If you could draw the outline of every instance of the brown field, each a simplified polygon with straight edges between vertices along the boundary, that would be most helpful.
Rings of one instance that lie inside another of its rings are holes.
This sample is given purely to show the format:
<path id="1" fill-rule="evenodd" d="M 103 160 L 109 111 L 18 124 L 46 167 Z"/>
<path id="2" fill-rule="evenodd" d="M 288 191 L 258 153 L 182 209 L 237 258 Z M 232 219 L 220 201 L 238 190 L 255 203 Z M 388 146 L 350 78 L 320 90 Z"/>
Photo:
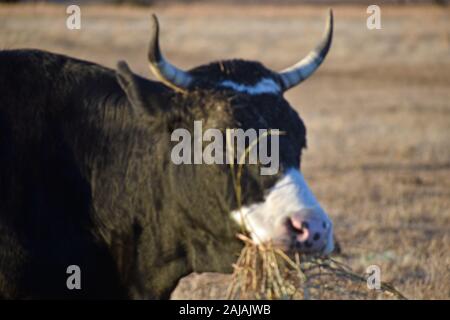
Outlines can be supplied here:
<path id="1" fill-rule="evenodd" d="M 382 6 L 382 30 L 369 31 L 366 27 L 366 8 L 362 6 L 335 6 L 335 39 L 328 59 L 313 77 L 287 94 L 287 98 L 300 114 L 307 125 L 309 149 L 304 153 L 303 169 L 312 189 L 334 220 L 336 233 L 342 247 L 345 261 L 356 271 L 363 272 L 368 265 L 375 264 L 381 266 L 382 280 L 390 281 L 410 299 L 450 299 L 450 9 L 428 6 L 399 7 Z M 290 65 L 308 52 L 319 39 L 324 25 L 326 6 L 248 6 L 238 7 L 216 6 L 169 6 L 150 8 L 82 6 L 82 30 L 72 31 L 65 28 L 65 6 L 4 6 L 0 8 L 0 49 L 34 47 L 63 53 L 114 67 L 118 59 L 126 59 L 134 70 L 143 75 L 150 76 L 146 66 L 146 52 L 150 12 L 157 12 L 162 26 L 162 47 L 168 59 L 185 69 L 213 60 L 237 57 L 261 61 L 274 70 Z"/>

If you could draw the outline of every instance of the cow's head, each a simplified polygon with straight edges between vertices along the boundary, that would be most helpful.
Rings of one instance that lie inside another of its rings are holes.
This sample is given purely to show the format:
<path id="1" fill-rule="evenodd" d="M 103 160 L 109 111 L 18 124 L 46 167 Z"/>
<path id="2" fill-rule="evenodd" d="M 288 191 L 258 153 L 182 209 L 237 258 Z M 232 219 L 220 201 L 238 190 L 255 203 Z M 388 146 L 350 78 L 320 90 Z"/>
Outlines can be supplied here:
<path id="1" fill-rule="evenodd" d="M 270 241 L 288 251 L 292 250 L 308 253 L 329 254 L 333 249 L 333 224 L 309 188 L 300 169 L 302 151 L 306 146 L 306 129 L 300 117 L 283 97 L 285 91 L 295 86 L 310 76 L 323 61 L 331 45 L 333 25 L 331 10 L 324 35 L 318 47 L 296 64 L 280 72 L 275 72 L 256 62 L 237 60 L 223 61 L 200 66 L 184 72 L 168 62 L 162 55 L 159 45 L 159 28 L 155 15 L 152 21 L 152 35 L 149 53 L 150 68 L 159 80 L 166 85 L 170 98 L 161 112 L 154 112 L 155 99 L 144 91 L 143 79 L 133 75 L 124 62 L 118 66 L 118 78 L 131 103 L 151 111 L 154 117 L 164 117 L 164 130 L 170 132 L 181 127 L 193 133 L 193 121 L 200 120 L 203 124 L 203 132 L 209 128 L 225 129 L 230 128 L 278 129 L 281 133 L 279 137 L 279 169 L 274 175 L 261 175 L 260 164 L 243 166 L 240 182 L 240 202 L 236 195 L 231 165 L 170 165 L 164 169 L 173 178 L 173 188 L 183 196 L 178 196 L 184 204 L 179 206 L 191 217 L 191 223 L 209 230 L 205 233 L 226 241 L 228 237 L 234 237 L 243 224 L 255 242 Z M 196 211 L 204 211 L 208 216 L 195 216 Z M 158 139 L 164 144 L 172 143 L 166 139 Z"/>

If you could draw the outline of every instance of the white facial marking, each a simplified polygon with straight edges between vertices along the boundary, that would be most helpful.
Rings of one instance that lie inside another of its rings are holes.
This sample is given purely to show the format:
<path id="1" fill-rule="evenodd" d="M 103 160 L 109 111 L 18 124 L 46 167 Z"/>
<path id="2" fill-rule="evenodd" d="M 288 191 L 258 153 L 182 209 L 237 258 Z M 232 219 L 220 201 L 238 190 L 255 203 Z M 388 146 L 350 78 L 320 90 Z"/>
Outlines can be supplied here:
<path id="1" fill-rule="evenodd" d="M 246 206 L 232 212 L 233 219 L 241 225 L 244 224 L 256 243 L 262 243 L 271 240 L 275 243 L 281 241 L 289 241 L 289 236 L 288 231 L 285 227 L 286 220 L 300 212 L 309 212 L 308 218 L 324 222 L 326 226 L 324 241 L 323 253 L 328 254 L 334 249 L 333 238 L 333 226 L 331 221 L 326 214 L 309 188 L 303 176 L 299 170 L 295 169 L 289 169 L 279 181 L 270 189 L 268 194 L 263 202 Z M 314 214 L 311 218 L 311 212 Z"/>
<path id="2" fill-rule="evenodd" d="M 246 85 L 233 82 L 234 81 L 226 80 L 221 82 L 220 85 L 225 87 L 232 88 L 233 90 L 253 95 L 268 93 L 271 94 L 280 94 L 281 90 L 280 86 L 273 80 L 269 78 L 264 78 L 255 85 Z"/>

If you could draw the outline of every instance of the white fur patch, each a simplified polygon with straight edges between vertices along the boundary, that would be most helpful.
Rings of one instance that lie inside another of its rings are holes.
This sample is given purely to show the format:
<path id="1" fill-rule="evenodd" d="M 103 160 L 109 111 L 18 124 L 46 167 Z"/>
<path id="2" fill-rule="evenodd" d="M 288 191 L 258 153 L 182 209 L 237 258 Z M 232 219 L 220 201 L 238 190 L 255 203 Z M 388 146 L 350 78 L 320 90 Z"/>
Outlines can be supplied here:
<path id="1" fill-rule="evenodd" d="M 283 238 L 287 235 L 282 231 L 284 221 L 295 213 L 303 209 L 313 209 L 314 217 L 326 223 L 328 231 L 326 245 L 322 253 L 328 254 L 334 249 L 333 238 L 333 227 L 332 222 L 324 211 L 308 186 L 303 176 L 299 170 L 295 169 L 289 169 L 279 181 L 270 189 L 268 194 L 263 202 L 244 207 L 231 213 L 234 220 L 240 225 L 244 224 L 251 234 L 253 240 L 257 243 L 262 243 L 270 240 L 277 242 L 278 238 Z"/>
<path id="2" fill-rule="evenodd" d="M 220 83 L 221 86 L 227 87 L 232 89 L 236 91 L 246 93 L 251 95 L 266 94 L 280 94 L 281 90 L 280 86 L 272 79 L 268 78 L 264 78 L 255 85 L 247 85 L 236 83 L 230 80 L 226 80 Z"/>

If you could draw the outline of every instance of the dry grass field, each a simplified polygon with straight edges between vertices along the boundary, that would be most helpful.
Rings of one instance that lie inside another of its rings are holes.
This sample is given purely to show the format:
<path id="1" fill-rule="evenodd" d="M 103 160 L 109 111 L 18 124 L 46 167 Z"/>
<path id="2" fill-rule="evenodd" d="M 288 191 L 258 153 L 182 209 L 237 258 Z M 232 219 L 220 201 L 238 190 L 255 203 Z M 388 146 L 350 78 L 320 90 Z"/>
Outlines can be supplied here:
<path id="1" fill-rule="evenodd" d="M 309 147 L 304 154 L 302 169 L 316 195 L 334 220 L 336 234 L 341 244 L 345 262 L 358 272 L 363 272 L 368 265 L 375 264 L 381 266 L 382 280 L 391 282 L 410 299 L 450 299 L 450 9 L 428 6 L 399 7 L 382 5 L 382 30 L 366 29 L 366 6 L 335 6 L 335 38 L 330 54 L 322 67 L 313 77 L 287 94 L 287 98 L 300 114 L 307 126 Z M 166 6 L 150 8 L 82 6 L 82 29 L 75 32 L 65 28 L 66 12 L 63 6 L 38 5 L 4 6 L 0 7 L 0 49 L 34 47 L 67 54 L 113 67 L 118 59 L 126 59 L 134 70 L 145 76 L 150 76 L 146 64 L 149 18 L 151 11 L 158 14 L 162 27 L 162 47 L 168 58 L 180 67 L 188 68 L 213 60 L 237 57 L 261 61 L 273 69 L 286 67 L 305 55 L 319 41 L 324 25 L 327 7 L 317 6 Z"/>

